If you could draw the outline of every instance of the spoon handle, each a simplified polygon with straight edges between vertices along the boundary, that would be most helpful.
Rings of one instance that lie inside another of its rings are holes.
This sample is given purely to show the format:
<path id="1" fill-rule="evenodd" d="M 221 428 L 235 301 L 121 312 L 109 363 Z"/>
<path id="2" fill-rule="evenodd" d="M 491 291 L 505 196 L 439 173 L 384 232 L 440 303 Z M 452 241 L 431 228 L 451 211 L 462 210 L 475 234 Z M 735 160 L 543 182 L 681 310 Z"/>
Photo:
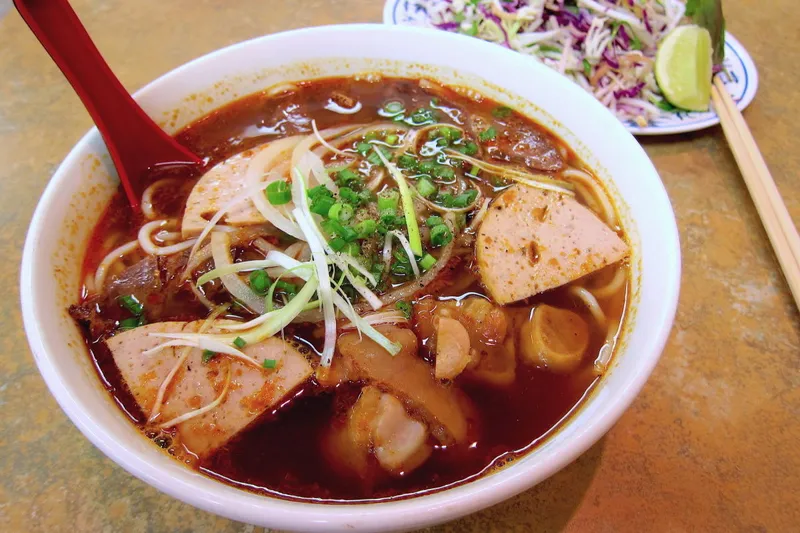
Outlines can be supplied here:
<path id="1" fill-rule="evenodd" d="M 138 211 L 146 170 L 167 164 L 200 164 L 198 158 L 168 135 L 142 110 L 111 71 L 68 2 L 64 0 L 14 0 L 15 6 L 24 20 L 75 90 L 101 133 L 114 163 L 131 206 Z"/>

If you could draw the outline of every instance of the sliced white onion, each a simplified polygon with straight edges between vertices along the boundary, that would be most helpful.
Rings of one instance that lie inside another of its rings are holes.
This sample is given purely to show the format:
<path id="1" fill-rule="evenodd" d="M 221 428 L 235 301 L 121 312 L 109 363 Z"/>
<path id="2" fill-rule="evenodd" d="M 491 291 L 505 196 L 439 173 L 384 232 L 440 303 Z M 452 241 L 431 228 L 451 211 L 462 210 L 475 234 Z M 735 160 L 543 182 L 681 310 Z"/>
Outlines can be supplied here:
<path id="1" fill-rule="evenodd" d="M 317 127 L 316 122 L 313 118 L 311 123 L 314 134 L 318 140 L 320 144 L 330 151 L 338 155 L 343 156 L 347 156 L 347 153 L 334 147 L 328 143 L 326 139 L 321 135 Z"/>
<path id="2" fill-rule="evenodd" d="M 245 305 L 252 311 L 258 314 L 263 314 L 265 311 L 265 305 L 264 300 L 253 292 L 248 285 L 241 280 L 236 273 L 220 275 L 220 280 L 230 294 Z M 230 240 L 227 233 L 217 232 L 213 232 L 211 238 L 211 243 L 212 255 L 215 265 L 215 269 L 221 269 L 228 268 L 233 264 L 230 254 Z"/>
<path id="3" fill-rule="evenodd" d="M 358 113 L 363 107 L 360 101 L 355 104 L 352 108 L 345 108 L 340 105 L 330 98 L 324 109 L 340 114 L 344 114 L 346 115 Z"/>
<path id="4" fill-rule="evenodd" d="M 325 250 L 314 230 L 315 223 L 306 212 L 299 208 L 295 208 L 293 214 L 305 236 L 311 250 L 312 258 L 316 266 L 317 277 L 319 281 L 318 293 L 322 306 L 325 330 L 325 336 L 321 360 L 320 364 L 324 367 L 330 367 L 334 353 L 336 340 L 336 321 L 331 284 Z"/>
<path id="5" fill-rule="evenodd" d="M 286 158 L 289 152 L 300 142 L 303 137 L 295 136 L 271 142 L 250 161 L 245 176 L 245 186 L 249 193 L 249 197 L 260 214 L 269 222 L 282 231 L 298 239 L 302 239 L 302 233 L 294 222 L 286 217 L 283 212 L 269 202 L 263 192 L 266 185 L 283 177 L 278 173 L 268 173 L 276 162 Z"/>

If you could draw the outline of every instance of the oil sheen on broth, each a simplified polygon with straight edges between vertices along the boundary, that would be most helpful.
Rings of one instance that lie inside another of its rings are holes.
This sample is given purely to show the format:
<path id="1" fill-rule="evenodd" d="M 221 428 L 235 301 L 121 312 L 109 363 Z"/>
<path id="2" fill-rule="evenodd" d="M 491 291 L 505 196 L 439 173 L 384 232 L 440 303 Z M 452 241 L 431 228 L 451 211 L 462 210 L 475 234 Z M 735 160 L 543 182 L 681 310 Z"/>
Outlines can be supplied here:
<path id="1" fill-rule="evenodd" d="M 627 245 L 612 204 L 594 175 L 563 142 L 526 117 L 470 91 L 443 87 L 426 80 L 384 79 L 371 81 L 338 78 L 296 84 L 242 98 L 200 119 L 178 133 L 177 139 L 204 159 L 204 169 L 161 171 L 150 176 L 141 215 L 132 215 L 121 193 L 114 197 L 93 233 L 84 261 L 85 284 L 79 302 L 69 310 L 81 326 L 101 380 L 128 417 L 165 452 L 216 479 L 249 490 L 293 499 L 348 501 L 398 498 L 441 489 L 475 478 L 531 450 L 572 413 L 607 368 L 624 315 L 628 288 Z"/>

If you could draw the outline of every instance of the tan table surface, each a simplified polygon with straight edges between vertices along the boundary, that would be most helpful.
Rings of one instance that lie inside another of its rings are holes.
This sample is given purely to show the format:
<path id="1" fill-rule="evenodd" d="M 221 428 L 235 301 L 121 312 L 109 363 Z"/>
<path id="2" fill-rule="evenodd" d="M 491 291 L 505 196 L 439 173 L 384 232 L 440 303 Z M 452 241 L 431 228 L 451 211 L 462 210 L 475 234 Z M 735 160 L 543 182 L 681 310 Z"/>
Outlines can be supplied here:
<path id="1" fill-rule="evenodd" d="M 607 436 L 571 465 L 542 484 L 503 504 L 432 531 L 726 531 L 800 531 L 800 321 L 765 235 L 719 127 L 694 134 L 642 141 L 667 186 L 680 225 L 684 267 L 681 299 L 675 327 L 662 360 L 640 396 Z M 18 267 L 26 229 L 39 195 L 60 161 L 92 122 L 64 79 L 12 8 L 0 21 L 0 270 L 3 296 L 0 314 L 0 531 L 249 531 L 255 528 L 210 515 L 167 497 L 118 468 L 81 436 L 52 399 L 35 367 L 23 333 L 18 303 Z M 272 32 L 316 24 L 380 21 L 382 0 L 176 0 L 170 1 L 74 0 L 74 6 L 122 82 L 132 90 L 188 60 L 228 44 Z M 759 66 L 761 85 L 756 99 L 745 115 L 796 221 L 800 219 L 800 145 L 800 91 L 800 46 L 796 42 L 800 20 L 794 0 L 730 0 L 725 3 L 729 29 L 745 44 Z M 0 0 L 0 15 L 9 1 Z"/>

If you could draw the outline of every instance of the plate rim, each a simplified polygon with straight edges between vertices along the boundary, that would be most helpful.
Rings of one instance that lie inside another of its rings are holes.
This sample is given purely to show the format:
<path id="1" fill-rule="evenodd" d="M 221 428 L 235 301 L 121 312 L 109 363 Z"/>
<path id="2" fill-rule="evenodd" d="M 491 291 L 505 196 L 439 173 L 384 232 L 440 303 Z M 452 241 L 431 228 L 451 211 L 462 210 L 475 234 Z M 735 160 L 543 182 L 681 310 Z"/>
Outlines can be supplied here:
<path id="1" fill-rule="evenodd" d="M 725 31 L 725 45 L 730 47 L 742 66 L 746 78 L 744 92 L 737 103 L 737 107 L 741 112 L 750 105 L 754 99 L 759 87 L 759 77 L 757 68 L 751 55 L 738 39 L 729 32 Z M 637 127 L 621 121 L 624 127 L 632 134 L 638 136 L 651 136 L 672 135 L 703 130 L 720 124 L 720 120 L 712 105 L 709 110 L 711 116 L 684 124 L 680 123 L 669 126 L 655 126 Z M 387 25 L 406 25 L 397 22 L 396 13 L 401 4 L 407 4 L 412 0 L 385 0 L 383 12 L 383 23 Z"/>

